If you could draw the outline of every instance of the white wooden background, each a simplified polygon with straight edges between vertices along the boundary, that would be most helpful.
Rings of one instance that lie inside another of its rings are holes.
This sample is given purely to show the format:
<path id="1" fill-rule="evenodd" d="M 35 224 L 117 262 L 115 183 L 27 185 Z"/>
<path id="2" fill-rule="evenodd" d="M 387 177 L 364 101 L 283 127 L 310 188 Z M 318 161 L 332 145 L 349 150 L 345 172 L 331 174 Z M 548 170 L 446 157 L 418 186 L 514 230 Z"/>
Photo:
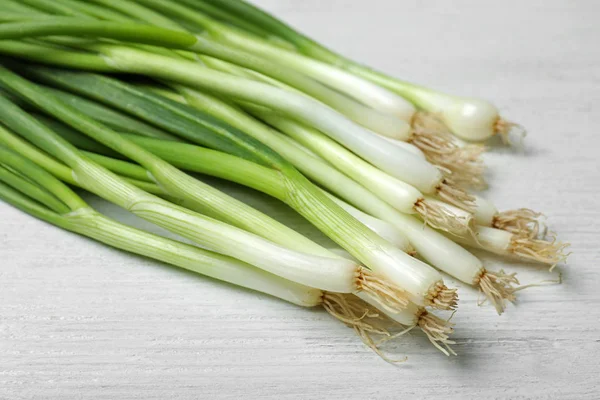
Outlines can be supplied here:
<path id="1" fill-rule="evenodd" d="M 487 157 L 492 185 L 488 193 L 502 209 L 526 206 L 545 211 L 552 228 L 573 244 L 569 265 L 562 268 L 565 284 L 522 291 L 519 303 L 499 318 L 490 307 L 476 307 L 476 292 L 463 288 L 459 312 L 455 315 L 458 357 L 447 358 L 431 347 L 423 336 L 414 334 L 386 349 L 394 355 L 410 357 L 407 363 L 397 367 L 384 362 L 366 348 L 350 330 L 320 311 L 301 309 L 278 300 L 185 273 L 155 262 L 117 251 L 42 223 L 0 203 L 0 399 L 125 399 L 262 398 L 285 399 L 322 398 L 340 399 L 361 398 L 551 399 L 599 399 L 600 327 L 600 222 L 599 121 L 600 95 L 600 4 L 596 1 L 524 1 L 310 0 L 262 0 L 256 2 L 339 51 L 395 75 L 454 92 L 485 97 L 499 105 L 505 115 L 524 124 L 530 131 L 525 155 L 497 148 Z M 500 259 L 486 258 L 488 267 L 518 270 L 523 283 L 535 282 L 550 276 L 546 271 L 531 265 L 504 265 Z M 112 215 L 131 221 L 131 217 L 91 197 L 92 204 Z M 267 207 L 276 215 L 286 214 L 285 208 L 271 203 Z M 292 223 L 311 232 L 306 223 L 296 218 Z"/>

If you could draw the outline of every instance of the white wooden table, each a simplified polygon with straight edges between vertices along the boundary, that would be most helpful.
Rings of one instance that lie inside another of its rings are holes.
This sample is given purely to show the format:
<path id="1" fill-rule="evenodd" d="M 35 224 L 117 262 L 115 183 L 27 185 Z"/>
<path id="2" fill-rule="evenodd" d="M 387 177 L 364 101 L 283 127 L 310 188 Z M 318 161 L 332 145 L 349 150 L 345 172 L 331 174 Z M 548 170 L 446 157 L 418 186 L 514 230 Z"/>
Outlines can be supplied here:
<path id="1" fill-rule="evenodd" d="M 569 265 L 562 268 L 565 284 L 522 291 L 518 305 L 499 318 L 491 307 L 476 307 L 476 292 L 462 288 L 460 309 L 455 318 L 458 357 L 448 358 L 437 352 L 422 336 L 416 333 L 386 348 L 392 355 L 409 356 L 408 362 L 395 368 L 370 352 L 350 330 L 320 311 L 302 309 L 277 300 L 189 274 L 142 258 L 123 253 L 42 223 L 0 203 L 0 399 L 192 399 L 261 398 L 284 399 L 325 398 L 338 399 L 363 398 L 526 399 L 600 399 L 600 258 L 597 251 L 600 243 L 600 175 L 598 122 L 600 115 L 600 3 L 593 1 L 496 1 L 336 0 L 262 0 L 256 2 L 339 51 L 395 75 L 457 93 L 486 97 L 498 104 L 506 116 L 522 123 L 529 131 L 525 155 L 498 148 L 487 156 L 491 186 L 487 194 L 502 208 L 526 206 L 545 211 L 551 227 L 573 244 Z M 545 270 L 530 265 L 504 264 L 500 259 L 485 257 L 488 267 L 518 270 L 523 284 L 549 278 Z M 134 219 L 94 198 L 89 198 L 96 207 L 128 222 Z M 270 202 L 267 206 L 274 215 L 287 214 L 286 209 Z M 312 232 L 306 223 L 297 218 L 290 223 Z"/>

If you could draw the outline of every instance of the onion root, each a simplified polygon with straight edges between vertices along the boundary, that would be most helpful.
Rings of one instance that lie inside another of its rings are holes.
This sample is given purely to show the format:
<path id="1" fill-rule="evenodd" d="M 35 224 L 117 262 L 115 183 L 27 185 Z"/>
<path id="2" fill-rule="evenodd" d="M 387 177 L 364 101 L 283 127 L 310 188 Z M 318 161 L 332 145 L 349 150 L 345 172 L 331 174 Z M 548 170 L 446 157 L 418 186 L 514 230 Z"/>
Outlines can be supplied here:
<path id="1" fill-rule="evenodd" d="M 409 303 L 409 296 L 406 291 L 394 285 L 382 277 L 377 275 L 372 271 L 364 267 L 360 267 L 357 273 L 357 286 L 358 290 L 362 291 L 375 298 L 378 302 L 386 311 L 393 312 L 397 312 L 406 308 Z"/>
<path id="2" fill-rule="evenodd" d="M 518 289 L 513 285 L 519 285 L 519 282 L 516 277 L 516 273 L 507 274 L 502 269 L 498 272 L 491 272 L 484 269 L 481 273 L 476 282 L 481 293 L 485 294 L 485 299 L 478 304 L 481 305 L 487 300 L 494 306 L 498 314 L 500 315 L 504 312 L 507 300 L 513 304 L 516 299 L 515 293 Z"/>
<path id="3" fill-rule="evenodd" d="M 419 199 L 414 206 L 414 210 L 417 212 L 424 222 L 435 229 L 441 230 L 455 235 L 466 236 L 473 233 L 471 225 L 472 219 L 468 220 L 461 216 L 458 216 L 450 211 L 434 203 L 429 202 L 425 199 Z"/>
<path id="4" fill-rule="evenodd" d="M 458 304 L 458 298 L 457 289 L 451 289 L 445 286 L 445 284 L 441 282 L 437 282 L 429 291 L 426 297 L 429 303 L 427 305 L 433 308 L 441 310 L 455 310 Z"/>

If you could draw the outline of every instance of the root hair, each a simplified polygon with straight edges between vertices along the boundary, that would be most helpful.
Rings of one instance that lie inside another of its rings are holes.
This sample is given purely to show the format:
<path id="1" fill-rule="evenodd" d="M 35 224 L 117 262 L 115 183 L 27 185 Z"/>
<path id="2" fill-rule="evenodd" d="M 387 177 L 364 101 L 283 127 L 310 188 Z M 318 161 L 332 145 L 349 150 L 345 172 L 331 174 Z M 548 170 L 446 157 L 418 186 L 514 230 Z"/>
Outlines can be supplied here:
<path id="1" fill-rule="evenodd" d="M 457 186 L 451 178 L 445 177 L 437 188 L 437 194 L 440 198 L 442 200 L 457 207 L 469 212 L 474 212 L 475 206 L 475 198 L 463 189 Z"/>
<path id="2" fill-rule="evenodd" d="M 406 308 L 409 303 L 409 297 L 407 292 L 401 288 L 391 283 L 387 280 L 368 269 L 363 267 L 360 267 L 357 273 L 357 280 L 356 284 L 358 289 L 368 294 L 377 300 L 379 305 L 387 311 L 393 313 L 398 312 Z"/>
<path id="3" fill-rule="evenodd" d="M 421 198 L 415 204 L 414 209 L 422 218 L 424 222 L 434 228 L 459 236 L 466 236 L 472 233 L 472 227 L 470 226 L 473 220 L 468 220 L 461 216 L 458 216 L 449 210 L 442 207 L 435 203 L 429 202 L 425 199 Z"/>
<path id="4" fill-rule="evenodd" d="M 417 112 L 412 122 L 413 132 L 409 141 L 423 152 L 429 162 L 447 169 L 456 183 L 462 186 L 478 188 L 484 188 L 486 184 L 483 176 L 485 168 L 481 155 L 487 148 L 482 145 L 467 145 L 463 147 L 458 146 L 453 136 L 441 121 L 432 115 L 424 112 Z"/>
<path id="5" fill-rule="evenodd" d="M 506 301 L 513 303 L 516 299 L 515 293 L 518 289 L 513 285 L 519 285 L 519 282 L 516 277 L 516 273 L 508 274 L 501 270 L 498 272 L 490 272 L 484 269 L 483 270 L 476 283 L 479 287 L 481 293 L 485 294 L 485 299 L 478 302 L 478 306 L 484 304 L 487 299 L 495 308 L 498 314 L 500 315 L 505 311 Z"/>
<path id="6" fill-rule="evenodd" d="M 571 245 L 568 243 L 560 242 L 553 236 L 543 239 L 536 239 L 529 236 L 519 235 L 514 234 L 508 249 L 511 253 L 521 258 L 532 261 L 550 265 L 550 271 L 558 264 L 566 261 L 570 253 L 565 253 L 565 250 Z"/>
<path id="7" fill-rule="evenodd" d="M 443 353 L 448 356 L 456 354 L 450 346 L 451 345 L 456 343 L 449 339 L 449 335 L 453 333 L 454 329 L 453 328 L 454 324 L 450 322 L 451 316 L 448 320 L 444 320 L 435 315 L 428 312 L 424 309 L 422 309 L 421 314 L 418 319 L 417 325 L 426 335 L 432 344 Z"/>
<path id="8" fill-rule="evenodd" d="M 542 238 L 547 234 L 547 229 L 544 223 L 539 220 L 544 215 L 527 208 L 520 208 L 513 210 L 509 210 L 497 213 L 493 218 L 492 225 L 495 228 L 505 230 L 515 234 L 522 235 L 534 238 Z"/>
<path id="9" fill-rule="evenodd" d="M 324 292 L 322 300 L 323 306 L 330 315 L 346 324 L 353 329 L 363 342 L 367 346 L 384 360 L 390 363 L 398 363 L 406 361 L 407 357 L 400 359 L 391 359 L 378 347 L 383 340 L 376 341 L 372 335 L 382 335 L 386 338 L 393 338 L 385 327 L 391 325 L 390 321 L 388 317 L 379 313 L 375 308 L 353 295 L 327 292 Z"/>
<path id="10" fill-rule="evenodd" d="M 322 304 L 328 313 L 348 326 L 367 332 L 384 335 L 389 335 L 388 331 L 380 326 L 367 322 L 364 318 L 378 318 L 379 314 L 376 310 L 355 296 L 347 294 L 328 292 L 324 292 L 322 299 Z"/>
<path id="11" fill-rule="evenodd" d="M 458 298 L 457 289 L 450 289 L 446 287 L 444 283 L 440 281 L 435 284 L 428 292 L 427 299 L 429 303 L 428 305 L 436 309 L 443 310 L 455 310 L 458 304 Z"/>

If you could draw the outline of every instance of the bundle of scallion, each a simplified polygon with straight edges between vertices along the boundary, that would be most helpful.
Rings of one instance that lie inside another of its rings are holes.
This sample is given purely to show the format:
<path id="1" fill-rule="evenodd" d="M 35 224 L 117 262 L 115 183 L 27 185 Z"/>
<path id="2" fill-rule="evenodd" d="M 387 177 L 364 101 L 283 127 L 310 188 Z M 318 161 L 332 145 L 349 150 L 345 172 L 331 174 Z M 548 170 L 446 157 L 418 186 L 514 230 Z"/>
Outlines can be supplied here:
<path id="1" fill-rule="evenodd" d="M 236 0 L 125 0 L 117 2 L 105 0 L 2 0 L 0 8 L 0 96 L 0 198 L 45 221 L 120 248 L 270 294 L 304 306 L 324 305 L 328 312 L 355 329 L 367 344 L 379 352 L 372 334 L 392 337 L 387 328 L 398 324 L 410 328 L 418 326 L 439 349 L 449 355 L 451 325 L 425 309 L 455 310 L 458 293 L 444 284 L 440 270 L 480 290 L 501 314 L 507 301 L 514 301 L 518 283 L 513 273 L 487 271 L 480 260 L 457 243 L 553 266 L 565 260 L 565 245 L 547 237 L 536 213 L 527 209 L 501 212 L 489 201 L 469 192 L 469 188 L 483 186 L 482 145 L 460 144 L 449 132 L 468 140 L 482 140 L 496 133 L 508 135 L 514 126 L 500 119 L 495 108 L 486 102 L 451 96 L 391 78 L 342 58 L 247 3 Z M 248 205 L 217 190 L 189 173 L 213 176 L 255 189 L 286 203 L 342 248 L 329 250 Z M 89 191 L 194 242 L 204 250 L 121 225 L 91 209 L 66 184 Z"/>

